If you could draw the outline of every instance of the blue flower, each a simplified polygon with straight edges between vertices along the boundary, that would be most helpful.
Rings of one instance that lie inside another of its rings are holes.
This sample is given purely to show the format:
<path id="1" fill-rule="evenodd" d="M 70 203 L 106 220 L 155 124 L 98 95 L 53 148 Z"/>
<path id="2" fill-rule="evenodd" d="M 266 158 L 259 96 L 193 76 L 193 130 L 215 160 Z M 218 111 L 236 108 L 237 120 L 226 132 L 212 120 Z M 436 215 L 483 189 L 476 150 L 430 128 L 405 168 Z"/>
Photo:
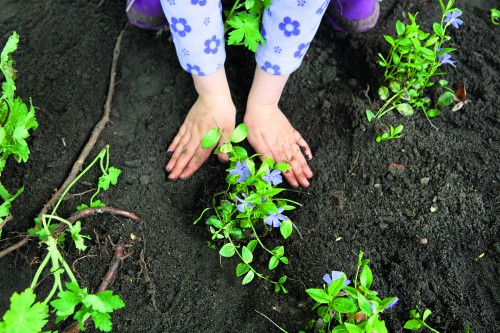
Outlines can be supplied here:
<path id="1" fill-rule="evenodd" d="M 300 34 L 300 30 L 298 29 L 300 25 L 301 24 L 297 21 L 292 21 L 291 17 L 286 16 L 283 21 L 279 25 L 279 29 L 283 31 L 286 37 L 296 36 Z"/>
<path id="2" fill-rule="evenodd" d="M 393 307 L 398 303 L 399 299 L 398 297 L 395 297 L 394 300 L 389 303 L 384 309 L 385 310 L 387 310 Z"/>
<path id="3" fill-rule="evenodd" d="M 288 219 L 285 215 L 281 214 L 284 210 L 284 208 L 280 207 L 279 207 L 277 213 L 267 213 L 270 215 L 264 219 L 264 222 L 268 225 L 273 227 L 278 228 L 281 226 L 281 221 L 284 221 Z"/>
<path id="4" fill-rule="evenodd" d="M 207 39 L 204 44 L 205 44 L 206 48 L 204 50 L 205 53 L 208 54 L 210 53 L 215 54 L 217 53 L 219 45 L 220 45 L 221 41 L 219 38 L 218 40 L 215 34 L 211 39 Z"/>
<path id="5" fill-rule="evenodd" d="M 201 6 L 205 6 L 207 2 L 205 1 L 207 0 L 191 0 L 191 4 L 195 5 L 197 4 Z"/>
<path id="6" fill-rule="evenodd" d="M 264 66 L 261 66 L 261 69 L 271 74 L 276 75 L 281 75 L 280 70 L 280 66 L 278 65 L 273 65 L 268 61 L 267 60 L 264 64 Z"/>
<path id="7" fill-rule="evenodd" d="M 310 44 L 310 42 L 308 43 L 302 43 L 298 46 L 298 50 L 294 53 L 294 57 L 297 58 L 302 58 L 307 50 Z"/>
<path id="8" fill-rule="evenodd" d="M 439 60 L 441 65 L 445 64 L 449 64 L 455 67 L 457 66 L 455 64 L 457 61 L 451 59 L 451 55 L 449 54 L 445 54 L 443 55 L 438 55 Z"/>
<path id="9" fill-rule="evenodd" d="M 275 186 L 283 182 L 282 178 L 281 173 L 279 170 L 275 169 L 271 172 L 267 171 L 267 174 L 261 178 L 267 183 Z"/>
<path id="10" fill-rule="evenodd" d="M 251 210 L 254 206 L 254 205 L 248 202 L 245 202 L 244 199 L 246 198 L 246 194 L 242 193 L 243 199 L 240 198 L 236 196 L 235 197 L 237 201 L 241 202 L 241 204 L 238 204 L 237 207 L 238 211 L 243 212 L 244 212 L 245 208 L 245 207 L 249 210 Z"/>
<path id="11" fill-rule="evenodd" d="M 192 74 L 200 76 L 203 76 L 206 75 L 202 72 L 200 67 L 196 65 L 187 64 L 187 66 L 186 71 Z"/>
<path id="12" fill-rule="evenodd" d="M 450 24 L 455 28 L 458 29 L 461 24 L 462 26 L 464 22 L 460 19 L 458 17 L 462 15 L 462 12 L 457 10 L 455 10 L 455 11 L 447 13 L 445 16 L 444 22 L 446 22 Z"/>
<path id="13" fill-rule="evenodd" d="M 337 271 L 332 271 L 331 275 L 329 274 L 325 274 L 323 277 L 323 279 L 327 285 L 328 287 L 334 281 L 339 279 L 343 276 L 343 272 Z M 351 282 L 351 281 L 346 279 L 344 282 L 344 285 L 348 286 Z"/>
<path id="14" fill-rule="evenodd" d="M 247 176 L 252 176 L 252 172 L 248 169 L 246 159 L 242 164 L 239 160 L 236 164 L 235 168 L 229 171 L 229 173 L 231 176 L 235 175 L 239 175 L 240 176 L 238 180 L 238 182 L 243 182 L 246 180 Z"/>
<path id="15" fill-rule="evenodd" d="M 178 19 L 172 16 L 171 21 L 171 28 L 181 37 L 185 37 L 187 33 L 191 32 L 191 27 L 187 24 L 187 20 L 183 18 Z"/>

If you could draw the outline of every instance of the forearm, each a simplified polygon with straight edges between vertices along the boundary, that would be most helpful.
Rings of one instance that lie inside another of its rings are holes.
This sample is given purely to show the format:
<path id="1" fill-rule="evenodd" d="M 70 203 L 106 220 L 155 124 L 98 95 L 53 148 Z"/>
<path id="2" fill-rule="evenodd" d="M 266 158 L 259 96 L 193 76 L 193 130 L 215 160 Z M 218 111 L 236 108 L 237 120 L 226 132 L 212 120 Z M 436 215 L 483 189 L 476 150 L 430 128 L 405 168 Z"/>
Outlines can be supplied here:
<path id="1" fill-rule="evenodd" d="M 262 69 L 257 65 L 252 86 L 249 94 L 248 101 L 248 106 L 255 105 L 277 105 L 281 97 L 284 88 L 289 77 L 289 75 L 273 75 L 268 73 Z"/>

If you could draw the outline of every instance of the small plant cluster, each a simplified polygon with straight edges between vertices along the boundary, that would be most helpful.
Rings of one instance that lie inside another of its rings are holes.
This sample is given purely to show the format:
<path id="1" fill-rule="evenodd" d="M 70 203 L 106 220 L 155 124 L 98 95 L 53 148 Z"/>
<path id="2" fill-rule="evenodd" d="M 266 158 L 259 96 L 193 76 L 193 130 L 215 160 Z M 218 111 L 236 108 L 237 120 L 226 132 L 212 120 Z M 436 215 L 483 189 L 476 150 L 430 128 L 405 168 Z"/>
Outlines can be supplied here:
<path id="1" fill-rule="evenodd" d="M 245 124 L 239 124 L 231 134 L 229 140 L 214 150 L 214 154 L 225 153 L 229 155 L 230 165 L 226 179 L 228 189 L 214 195 L 212 199 L 212 208 L 206 208 L 194 223 L 199 222 L 206 211 L 212 209 L 215 215 L 211 215 L 206 221 L 212 236 L 209 246 L 215 249 L 214 241 L 223 241 L 224 245 L 219 249 L 219 254 L 224 257 L 232 257 L 236 255 L 241 261 L 236 268 L 236 276 L 243 276 L 242 284 L 246 284 L 252 281 L 255 276 L 274 284 L 276 292 L 288 292 L 283 284 L 288 280 L 285 274 L 275 281 L 269 276 L 258 271 L 254 266 L 254 257 L 260 249 L 269 256 L 268 268 L 271 272 L 281 263 L 287 265 L 289 260 L 285 255 L 285 248 L 281 244 L 269 249 L 263 242 L 263 237 L 278 228 L 284 240 L 292 234 L 293 226 L 291 220 L 283 213 L 294 209 L 300 204 L 292 200 L 275 197 L 285 189 L 274 187 L 282 182 L 281 171 L 289 170 L 290 166 L 285 163 L 274 163 L 273 159 L 267 157 L 258 169 L 254 161 L 259 155 L 249 156 L 245 148 L 235 145 L 247 138 L 248 130 Z M 215 146 L 220 139 L 222 134 L 220 129 L 213 128 L 203 137 L 202 146 L 205 149 Z"/>
<path id="2" fill-rule="evenodd" d="M 13 66 L 14 62 L 12 58 L 12 54 L 17 48 L 19 40 L 19 35 L 15 32 L 12 33 L 3 49 L 0 56 L 0 68 L 5 80 L 2 84 L 2 94 L 0 98 L 0 177 L 5 167 L 6 163 L 11 155 L 18 162 L 27 162 L 29 154 L 29 148 L 26 140 L 29 136 L 31 131 L 37 128 L 38 124 L 36 120 L 34 108 L 30 100 L 29 108 L 20 97 L 15 96 L 16 85 L 15 87 L 16 71 Z M 21 188 L 13 195 L 0 183 L 0 196 L 3 201 L 0 207 L 0 225 L 1 227 L 4 218 L 9 216 L 12 202 L 15 199 L 25 190 Z M 0 236 L 3 229 L 0 227 Z"/>
<path id="3" fill-rule="evenodd" d="M 455 0 L 449 0 L 445 6 L 443 0 L 439 0 L 442 12 L 441 21 L 433 23 L 433 34 L 422 31 L 416 21 L 417 14 L 408 13 L 409 25 L 397 20 L 396 25 L 396 38 L 386 35 L 384 37 L 391 47 L 387 58 L 380 54 L 378 64 L 384 68 L 384 85 L 378 89 L 378 95 L 384 103 L 376 113 L 366 109 L 367 122 L 375 122 L 392 110 L 395 110 L 404 116 L 414 115 L 415 109 L 423 111 L 426 117 L 432 118 L 437 116 L 442 112 L 438 109 L 453 104 L 453 92 L 448 86 L 448 80 L 441 79 L 435 82 L 434 78 L 447 74 L 442 65 L 450 65 L 456 68 L 456 61 L 452 59 L 450 53 L 456 50 L 443 45 L 452 39 L 447 33 L 447 29 L 451 26 L 457 29 L 464 23 L 460 18 L 462 11 L 453 7 Z M 402 137 L 403 125 L 393 126 L 382 123 L 376 140 L 378 142 Z M 427 93 L 430 88 L 437 88 L 446 90 L 436 101 L 434 108 Z M 453 111 L 460 109 L 455 107 Z"/>
<path id="4" fill-rule="evenodd" d="M 490 12 L 490 14 L 491 22 L 495 25 L 500 25 L 500 10 L 496 8 L 492 8 Z"/>
<path id="5" fill-rule="evenodd" d="M 306 291 L 312 299 L 316 301 L 313 310 L 316 310 L 319 318 L 310 322 L 306 328 L 307 330 L 314 329 L 320 333 L 335 333 L 339 332 L 358 333 L 368 332 L 373 333 L 387 333 L 388 331 L 383 320 L 380 319 L 380 314 L 396 305 L 399 299 L 397 297 L 379 298 L 376 291 L 371 290 L 373 279 L 373 275 L 369 265 L 370 259 L 363 259 L 363 252 L 359 251 L 356 275 L 352 285 L 343 272 L 334 271 L 330 274 L 325 274 L 323 279 L 326 284 L 321 288 L 315 288 L 307 289 Z"/>
<path id="6" fill-rule="evenodd" d="M 410 315 L 411 319 L 406 322 L 404 326 L 404 328 L 409 330 L 416 331 L 420 330 L 422 328 L 426 328 L 430 331 L 435 333 L 439 333 L 440 332 L 430 326 L 426 323 L 426 319 L 429 317 L 432 312 L 430 309 L 426 309 L 421 315 L 418 308 L 417 308 L 410 310 Z M 465 332 L 469 332 L 470 330 L 468 327 Z"/>
<path id="7" fill-rule="evenodd" d="M 271 0 L 235 0 L 231 9 L 224 12 L 226 17 L 224 25 L 224 32 L 228 34 L 227 45 L 243 45 L 253 52 L 257 50 L 258 45 L 266 43 L 260 32 L 263 11 L 269 7 L 271 3 Z"/>
<path id="8" fill-rule="evenodd" d="M 113 295 L 112 291 L 108 290 L 94 294 L 90 294 L 87 289 L 80 287 L 76 278 L 61 252 L 60 248 L 63 244 L 67 233 L 70 234 L 76 248 L 81 251 L 87 250 L 83 240 L 91 238 L 81 234 L 81 224 L 79 220 L 73 223 L 56 215 L 57 209 L 70 189 L 99 161 L 102 173 L 99 182 L 97 193 L 101 190 L 107 190 L 110 184 L 116 184 L 119 170 L 109 166 L 109 145 L 98 154 L 98 155 L 75 179 L 67 188 L 50 213 L 35 219 L 36 227 L 29 230 L 30 233 L 38 237 L 41 244 L 44 244 L 47 250 L 47 254 L 38 268 L 29 287 L 19 294 L 15 292 L 11 297 L 10 309 L 4 314 L 3 319 L 0 323 L 0 332 L 11 333 L 17 332 L 30 333 L 41 332 L 48 321 L 49 313 L 49 303 L 56 316 L 56 323 L 66 319 L 71 316 L 80 323 L 79 328 L 83 330 L 85 321 L 91 318 L 96 328 L 107 332 L 111 331 L 112 325 L 110 318 L 110 313 L 125 306 L 119 295 Z M 36 301 L 37 296 L 33 290 L 46 279 L 41 277 L 48 265 L 50 272 L 53 277 L 53 283 L 50 292 L 42 302 Z M 96 206 L 96 202 L 100 202 L 98 207 L 104 206 L 99 200 L 93 201 L 95 194 L 91 200 L 90 206 Z M 67 229 L 56 228 L 61 222 Z M 64 282 L 64 276 L 68 277 L 70 282 Z"/>

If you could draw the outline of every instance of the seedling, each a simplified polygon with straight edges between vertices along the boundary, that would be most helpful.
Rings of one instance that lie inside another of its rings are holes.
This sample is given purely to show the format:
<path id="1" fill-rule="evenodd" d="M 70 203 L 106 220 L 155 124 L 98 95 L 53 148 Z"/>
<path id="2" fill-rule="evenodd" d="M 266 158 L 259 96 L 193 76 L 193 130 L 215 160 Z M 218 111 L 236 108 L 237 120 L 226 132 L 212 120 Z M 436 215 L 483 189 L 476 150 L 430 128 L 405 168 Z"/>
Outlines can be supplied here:
<path id="1" fill-rule="evenodd" d="M 363 252 L 359 251 L 357 269 L 353 285 L 351 286 L 351 281 L 346 279 L 344 272 L 334 271 L 330 274 L 325 274 L 323 279 L 326 284 L 321 288 L 312 288 L 306 290 L 310 297 L 316 301 L 313 307 L 316 311 L 319 318 L 311 321 L 305 329 L 310 330 L 315 329 L 320 333 L 342 332 L 359 333 L 367 332 L 372 333 L 386 333 L 388 332 L 384 321 L 380 319 L 380 314 L 396 305 L 399 300 L 397 297 L 390 297 L 381 299 L 377 296 L 377 292 L 370 289 L 372 285 L 373 279 L 372 271 L 368 265 L 370 261 L 369 259 L 363 259 Z"/>
<path id="2" fill-rule="evenodd" d="M 13 66 L 14 62 L 12 58 L 12 54 L 17 48 L 19 40 L 19 35 L 15 32 L 12 33 L 3 49 L 0 56 L 0 69 L 5 80 L 2 84 L 2 94 L 0 98 L 0 176 L 11 154 L 18 163 L 26 162 L 30 153 L 26 139 L 30 136 L 30 132 L 39 126 L 35 118 L 35 111 L 30 99 L 29 107 L 24 103 L 20 97 L 15 97 L 16 85 L 15 87 L 16 71 Z M 21 188 L 13 195 L 0 183 L 0 196 L 3 201 L 0 207 L 0 237 L 2 231 L 3 219 L 9 215 L 12 202 L 25 190 Z"/>
<path id="3" fill-rule="evenodd" d="M 496 9 L 497 8 L 492 8 L 490 12 L 490 14 L 491 22 L 495 25 L 500 25 L 500 10 Z"/>
<path id="4" fill-rule="evenodd" d="M 229 155 L 230 165 L 226 179 L 227 189 L 212 196 L 212 208 L 206 208 L 194 223 L 198 223 L 203 217 L 205 212 L 210 210 L 214 213 L 206 221 L 212 236 L 209 247 L 215 247 L 214 242 L 224 242 L 219 251 L 220 255 L 227 258 L 237 256 L 241 261 L 236 267 L 236 276 L 243 276 L 242 284 L 246 284 L 252 281 L 256 276 L 275 285 L 275 292 L 288 292 L 284 285 L 288 276 L 284 275 L 275 280 L 266 274 L 259 272 L 254 266 L 254 257 L 262 251 L 269 256 L 268 270 L 272 271 L 280 264 L 288 264 L 284 246 L 280 245 L 270 248 L 263 243 L 263 235 L 271 234 L 274 230 L 279 229 L 283 239 L 287 239 L 292 233 L 294 226 L 292 222 L 284 213 L 294 209 L 301 204 L 291 200 L 275 197 L 285 189 L 274 187 L 282 182 L 281 171 L 290 170 L 290 166 L 285 163 L 275 163 L 272 158 L 266 158 L 258 168 L 254 160 L 260 155 L 248 156 L 247 152 L 242 146 L 233 145 L 244 140 L 247 136 L 248 130 L 245 124 L 239 124 L 231 134 L 229 140 L 214 150 L 214 154 L 225 153 Z M 202 148 L 206 149 L 215 146 L 220 140 L 222 133 L 220 129 L 213 128 L 203 137 Z"/>
<path id="5" fill-rule="evenodd" d="M 255 53 L 259 44 L 263 44 L 266 42 L 260 32 L 261 23 L 263 11 L 269 7 L 271 3 L 271 0 L 236 0 L 233 6 L 229 11 L 225 11 L 226 19 L 224 25 L 224 32 L 228 34 L 227 45 L 243 45 Z"/>
<path id="6" fill-rule="evenodd" d="M 432 332 L 436 333 L 440 332 L 430 326 L 426 323 L 427 318 L 431 315 L 432 311 L 430 309 L 426 309 L 423 313 L 422 316 L 417 306 L 416 308 L 410 311 L 410 315 L 411 319 L 406 322 L 403 328 L 408 330 L 417 331 L 423 327 L 426 328 Z"/>
<path id="7" fill-rule="evenodd" d="M 449 0 L 445 6 L 443 0 L 439 0 L 442 12 L 441 21 L 433 23 L 433 34 L 422 31 L 417 23 L 417 14 L 408 13 L 409 23 L 405 24 L 398 20 L 396 24 L 396 38 L 387 35 L 383 37 L 391 47 L 387 58 L 380 54 L 378 64 L 384 68 L 384 85 L 378 89 L 378 95 L 384 103 L 375 114 L 372 110 L 365 110 L 368 122 L 378 121 L 389 112 L 393 110 L 404 116 L 412 116 L 416 110 L 421 110 L 428 119 L 437 116 L 441 113 L 440 109 L 453 103 L 452 97 L 454 92 L 448 86 L 448 81 L 441 79 L 436 82 L 435 78 L 443 76 L 448 73 L 443 69 L 443 65 L 456 66 L 450 55 L 456 49 L 444 47 L 445 43 L 451 40 L 451 36 L 445 34 L 450 25 L 457 29 L 464 23 L 460 18 L 463 12 L 453 6 L 455 0 Z M 377 135 L 377 142 L 402 137 L 402 128 L 384 125 L 388 129 Z M 432 88 L 437 88 L 445 91 L 438 100 L 437 105 L 433 107 L 427 91 Z"/>
<path id="8" fill-rule="evenodd" d="M 89 236 L 81 234 L 81 223 L 78 221 L 73 224 L 67 220 L 56 215 L 57 209 L 70 189 L 99 161 L 103 174 L 99 180 L 99 189 L 107 190 L 110 184 L 116 184 L 116 178 L 109 177 L 111 173 L 117 177 L 117 171 L 110 172 L 109 161 L 109 146 L 106 146 L 90 164 L 75 179 L 68 187 L 52 210 L 51 214 L 45 214 L 35 220 L 36 227 L 28 231 L 39 238 L 40 243 L 46 246 L 47 254 L 38 268 L 29 287 L 19 294 L 14 293 L 11 298 L 10 309 L 4 314 L 3 319 L 0 323 L 0 332 L 12 333 L 16 332 L 31 333 L 41 332 L 48 321 L 49 303 L 56 315 L 56 323 L 66 319 L 71 316 L 80 323 L 79 329 L 84 329 L 83 323 L 90 317 L 93 321 L 96 329 L 108 332 L 111 331 L 112 325 L 109 314 L 125 305 L 118 295 L 113 295 L 112 291 L 108 290 L 93 294 L 88 293 L 87 289 L 80 287 L 77 280 L 59 248 L 64 241 L 67 232 L 56 230 L 57 224 L 61 223 L 66 225 L 76 248 L 81 251 L 86 251 L 85 239 L 89 239 Z M 41 279 L 42 274 L 50 262 L 50 272 L 53 277 L 53 284 L 49 293 L 42 302 L 36 302 L 37 295 L 33 292 L 38 284 L 46 279 Z M 63 276 L 69 278 L 70 282 L 63 283 Z"/>

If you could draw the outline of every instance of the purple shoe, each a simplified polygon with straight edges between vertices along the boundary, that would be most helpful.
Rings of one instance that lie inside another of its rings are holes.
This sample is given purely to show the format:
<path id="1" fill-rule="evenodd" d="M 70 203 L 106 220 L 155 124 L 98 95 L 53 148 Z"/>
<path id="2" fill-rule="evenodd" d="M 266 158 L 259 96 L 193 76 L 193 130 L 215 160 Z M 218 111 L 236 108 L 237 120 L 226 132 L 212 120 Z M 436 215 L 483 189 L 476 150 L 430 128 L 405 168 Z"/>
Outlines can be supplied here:
<path id="1" fill-rule="evenodd" d="M 161 4 L 160 0 L 127 0 L 126 12 L 130 23 L 134 25 L 144 29 L 155 30 L 159 30 L 167 24 L 167 20 L 164 14 Z"/>
<path id="2" fill-rule="evenodd" d="M 374 27 L 378 20 L 380 9 L 378 0 L 330 0 L 330 3 L 327 9 L 326 15 L 336 30 L 351 32 L 363 32 Z"/>

